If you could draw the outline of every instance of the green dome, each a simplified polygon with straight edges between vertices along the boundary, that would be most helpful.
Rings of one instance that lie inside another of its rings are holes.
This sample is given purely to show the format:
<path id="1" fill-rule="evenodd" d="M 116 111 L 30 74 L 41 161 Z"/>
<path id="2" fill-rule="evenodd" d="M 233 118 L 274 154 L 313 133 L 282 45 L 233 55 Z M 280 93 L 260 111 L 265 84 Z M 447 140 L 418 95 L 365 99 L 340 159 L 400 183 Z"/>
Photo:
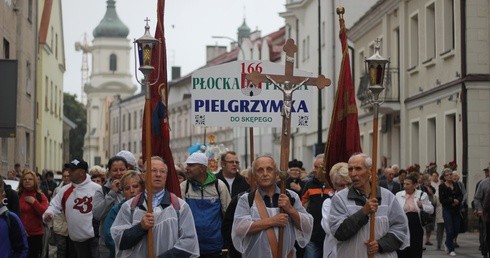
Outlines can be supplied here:
<path id="1" fill-rule="evenodd" d="M 122 38 L 126 38 L 129 33 L 129 29 L 119 18 L 116 12 L 115 5 L 115 0 L 107 0 L 107 9 L 105 14 L 103 18 L 97 27 L 93 30 L 93 34 L 94 38 L 103 37 Z"/>
<path id="2" fill-rule="evenodd" d="M 251 30 L 246 23 L 245 19 L 244 17 L 242 25 L 238 28 L 238 32 L 239 36 L 246 37 L 250 35 Z"/>

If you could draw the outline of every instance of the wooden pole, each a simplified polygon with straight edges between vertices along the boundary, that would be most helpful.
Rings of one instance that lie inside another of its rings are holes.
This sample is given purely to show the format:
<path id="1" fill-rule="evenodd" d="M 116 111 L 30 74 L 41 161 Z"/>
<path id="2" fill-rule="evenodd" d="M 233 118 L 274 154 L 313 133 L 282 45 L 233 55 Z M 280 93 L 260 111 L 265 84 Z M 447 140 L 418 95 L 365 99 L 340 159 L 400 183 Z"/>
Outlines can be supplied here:
<path id="1" fill-rule="evenodd" d="M 145 78 L 145 83 L 147 87 L 147 96 L 145 102 L 145 115 L 144 119 L 145 123 L 145 144 L 146 142 L 145 151 L 146 170 L 145 181 L 145 185 L 147 193 L 147 208 L 149 213 L 153 213 L 152 202 L 152 196 L 153 192 L 152 179 L 151 156 L 151 112 L 150 97 L 149 99 L 150 93 L 150 86 L 147 80 Z M 153 230 L 154 229 L 150 228 L 147 233 L 148 245 L 148 257 L 153 258 Z"/>
<path id="2" fill-rule="evenodd" d="M 373 126 L 373 138 L 372 157 L 371 180 L 371 191 L 370 198 L 376 198 L 377 194 L 377 156 L 378 134 L 378 111 L 379 103 L 376 97 L 374 104 L 374 108 L 373 113 L 374 111 Z M 370 235 L 369 242 L 375 241 L 375 213 L 370 213 Z M 369 255 L 369 258 L 373 258 L 375 255 Z"/>
<path id="3" fill-rule="evenodd" d="M 250 151 L 250 165 L 251 167 L 254 160 L 254 129 L 253 127 L 249 127 L 249 133 L 250 137 L 249 141 Z"/>

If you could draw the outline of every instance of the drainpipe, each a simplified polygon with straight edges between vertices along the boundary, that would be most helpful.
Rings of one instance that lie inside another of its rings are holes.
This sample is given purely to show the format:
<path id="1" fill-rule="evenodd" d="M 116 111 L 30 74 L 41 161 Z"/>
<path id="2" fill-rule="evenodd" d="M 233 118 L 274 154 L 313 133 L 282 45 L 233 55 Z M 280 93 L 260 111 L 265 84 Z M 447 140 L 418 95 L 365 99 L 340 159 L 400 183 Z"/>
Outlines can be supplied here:
<path id="1" fill-rule="evenodd" d="M 467 94 L 467 90 L 465 80 L 467 77 L 467 58 L 466 51 L 467 47 L 466 42 L 466 0 L 461 0 L 460 3 L 461 29 L 460 27 L 461 39 L 461 71 L 462 81 L 460 98 L 461 100 L 461 109 L 462 137 L 462 173 L 463 181 L 464 185 L 467 185 L 468 171 L 468 113 Z"/>

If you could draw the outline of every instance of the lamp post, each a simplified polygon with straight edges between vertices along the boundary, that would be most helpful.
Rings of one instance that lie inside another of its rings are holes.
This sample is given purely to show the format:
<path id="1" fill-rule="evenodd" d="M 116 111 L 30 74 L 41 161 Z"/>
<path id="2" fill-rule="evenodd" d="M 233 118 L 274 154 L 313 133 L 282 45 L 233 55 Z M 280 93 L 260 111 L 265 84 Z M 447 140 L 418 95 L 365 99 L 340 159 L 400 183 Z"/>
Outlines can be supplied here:
<path id="1" fill-rule="evenodd" d="M 387 64 L 389 64 L 390 60 L 381 56 L 379 52 L 380 46 L 380 40 L 376 38 L 375 53 L 370 57 L 365 59 L 365 68 L 369 78 L 369 90 L 372 96 L 371 102 L 373 105 L 373 139 L 372 154 L 371 183 L 371 193 L 370 198 L 376 198 L 377 194 L 376 192 L 377 180 L 377 155 L 378 133 L 378 118 L 379 106 L 383 101 L 379 99 L 380 93 L 384 90 L 383 83 L 385 73 Z M 370 242 L 375 241 L 375 213 L 370 213 Z M 374 257 L 370 254 L 370 258 Z"/>
<path id="2" fill-rule="evenodd" d="M 147 194 L 147 206 L 148 212 L 152 213 L 152 197 L 153 189 L 152 185 L 151 158 L 151 108 L 150 104 L 151 91 L 150 87 L 154 85 L 158 81 L 160 72 L 161 45 L 160 41 L 153 37 L 149 31 L 150 27 L 148 24 L 149 20 L 147 17 L 144 22 L 146 22 L 144 35 L 134 41 L 135 49 L 135 75 L 137 82 L 146 87 L 144 112 L 145 116 L 144 118 L 145 126 L 145 137 L 146 147 L 145 151 L 146 169 L 146 178 L 145 183 Z M 158 63 L 158 78 L 153 82 L 149 82 L 149 76 L 155 69 L 152 64 L 153 49 L 158 45 L 159 49 L 158 54 L 159 58 Z M 152 227 L 148 231 L 148 257 L 153 258 L 153 238 Z M 144 76 L 142 80 L 139 80 L 136 69 L 137 65 Z M 136 58 L 136 51 L 138 52 L 139 58 Z"/>
<path id="3" fill-rule="evenodd" d="M 254 132 L 253 127 L 249 127 L 249 131 L 248 133 L 250 140 L 249 138 L 250 152 L 250 164 L 252 164 L 254 159 Z M 212 38 L 217 39 L 225 39 L 230 40 L 232 44 L 237 44 L 238 48 L 239 48 L 242 55 L 242 60 L 245 60 L 245 53 L 241 45 L 241 43 L 230 37 L 226 36 L 212 36 Z M 244 143 L 245 151 L 245 159 L 244 157 L 245 163 L 245 168 L 248 167 L 248 158 L 247 143 L 246 145 L 247 139 L 247 130 L 245 127 L 245 145 Z M 238 57 L 237 55 L 237 59 L 238 61 Z"/>

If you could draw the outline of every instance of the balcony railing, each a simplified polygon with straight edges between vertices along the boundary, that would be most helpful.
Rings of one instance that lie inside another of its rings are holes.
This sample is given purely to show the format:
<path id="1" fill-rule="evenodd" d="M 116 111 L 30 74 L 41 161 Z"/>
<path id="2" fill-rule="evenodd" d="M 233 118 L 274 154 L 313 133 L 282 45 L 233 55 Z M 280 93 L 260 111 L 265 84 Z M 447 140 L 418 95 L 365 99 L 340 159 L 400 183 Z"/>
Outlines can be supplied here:
<path id="1" fill-rule="evenodd" d="M 399 80 L 399 72 L 398 68 L 388 68 L 385 75 L 384 86 L 384 91 L 380 95 L 380 99 L 386 102 L 399 102 L 400 85 Z M 369 82 L 367 73 L 360 78 L 360 83 L 357 92 L 357 97 L 361 104 L 360 105 L 361 108 L 367 107 L 370 103 L 370 99 L 371 99 L 368 87 Z"/>

